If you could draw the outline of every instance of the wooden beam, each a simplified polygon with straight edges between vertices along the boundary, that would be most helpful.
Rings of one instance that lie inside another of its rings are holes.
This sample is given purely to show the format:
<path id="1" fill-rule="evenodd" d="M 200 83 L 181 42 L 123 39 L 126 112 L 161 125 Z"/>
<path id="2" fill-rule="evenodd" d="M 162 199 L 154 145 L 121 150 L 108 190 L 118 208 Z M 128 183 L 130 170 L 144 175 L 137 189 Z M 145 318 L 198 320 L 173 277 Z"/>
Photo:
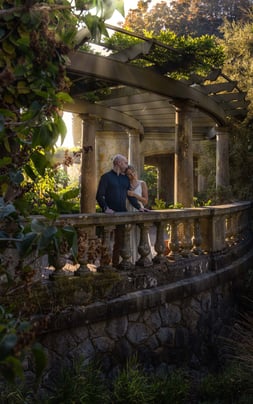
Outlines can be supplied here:
<path id="1" fill-rule="evenodd" d="M 178 100 L 190 100 L 192 104 L 213 117 L 216 122 L 221 125 L 226 125 L 227 120 L 226 115 L 222 107 L 217 104 L 216 100 L 212 99 L 198 90 L 191 88 L 180 82 L 165 76 L 162 76 L 142 68 L 129 64 L 125 64 L 105 57 L 84 52 L 71 52 L 69 55 L 70 64 L 67 69 L 69 73 L 92 76 L 98 79 L 113 81 L 118 84 L 123 84 L 132 87 L 138 88 Z"/>
<path id="2" fill-rule="evenodd" d="M 120 52 L 113 54 L 109 55 L 108 58 L 122 62 L 127 62 L 135 59 L 141 55 L 145 55 L 148 54 L 152 46 L 152 42 L 143 42 L 138 44 L 137 44 L 130 47 Z"/>
<path id="3" fill-rule="evenodd" d="M 64 111 L 69 112 L 80 114 L 88 114 L 107 121 L 113 122 L 126 127 L 130 128 L 135 129 L 141 134 L 143 135 L 144 129 L 141 123 L 137 120 L 130 116 L 118 111 L 96 104 L 92 104 L 82 100 L 77 100 L 73 103 L 64 103 Z"/>
<path id="4" fill-rule="evenodd" d="M 243 92 L 238 92 L 236 93 L 226 93 L 222 94 L 210 95 L 209 97 L 215 100 L 219 103 L 225 103 L 231 101 L 235 101 L 244 100 L 247 94 Z"/>
<path id="5" fill-rule="evenodd" d="M 233 91 L 234 87 L 235 89 L 237 85 L 237 82 L 235 81 L 229 81 L 231 82 L 215 83 L 216 84 L 203 85 L 202 87 L 205 92 L 205 93 L 209 94 L 213 93 L 214 94 L 226 91 L 229 92 Z"/>

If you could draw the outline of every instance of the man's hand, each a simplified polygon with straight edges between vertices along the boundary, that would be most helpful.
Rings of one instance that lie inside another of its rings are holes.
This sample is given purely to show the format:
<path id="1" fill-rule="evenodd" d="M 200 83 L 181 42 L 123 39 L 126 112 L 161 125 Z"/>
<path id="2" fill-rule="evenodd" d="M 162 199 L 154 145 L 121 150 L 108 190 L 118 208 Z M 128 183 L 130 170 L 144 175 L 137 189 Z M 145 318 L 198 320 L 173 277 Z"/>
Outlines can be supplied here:
<path id="1" fill-rule="evenodd" d="M 107 207 L 104 212 L 104 213 L 109 214 L 115 213 L 114 212 L 114 210 L 113 210 L 108 207 Z"/>

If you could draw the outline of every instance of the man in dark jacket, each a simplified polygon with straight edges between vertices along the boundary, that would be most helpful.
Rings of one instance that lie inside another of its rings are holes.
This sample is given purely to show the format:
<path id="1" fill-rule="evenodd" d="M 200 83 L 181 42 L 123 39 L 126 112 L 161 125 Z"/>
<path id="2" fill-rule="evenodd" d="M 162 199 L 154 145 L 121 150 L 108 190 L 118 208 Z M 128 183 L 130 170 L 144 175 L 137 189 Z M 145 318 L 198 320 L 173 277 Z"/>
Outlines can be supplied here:
<path id="1" fill-rule="evenodd" d="M 113 168 L 101 176 L 98 187 L 96 197 L 98 203 L 104 213 L 111 214 L 115 212 L 127 212 L 126 203 L 127 198 L 132 205 L 139 211 L 143 211 L 143 209 L 138 202 L 136 198 L 127 196 L 127 192 L 130 188 L 130 183 L 129 179 L 125 174 L 128 165 L 128 161 L 126 157 L 118 153 L 113 159 Z M 113 256 L 112 260 L 114 266 L 117 266 L 119 259 L 119 251 L 123 241 L 123 232 L 122 226 L 116 226 L 113 251 Z"/>
<path id="2" fill-rule="evenodd" d="M 105 213 L 122 212 L 127 211 L 126 206 L 126 199 L 128 198 L 130 203 L 138 210 L 142 209 L 136 198 L 128 197 L 127 192 L 130 188 L 130 184 L 128 176 L 124 175 L 128 166 L 128 161 L 126 157 L 118 153 L 113 159 L 113 168 L 108 172 L 102 175 L 100 179 L 96 196 L 97 201 L 99 205 Z"/>

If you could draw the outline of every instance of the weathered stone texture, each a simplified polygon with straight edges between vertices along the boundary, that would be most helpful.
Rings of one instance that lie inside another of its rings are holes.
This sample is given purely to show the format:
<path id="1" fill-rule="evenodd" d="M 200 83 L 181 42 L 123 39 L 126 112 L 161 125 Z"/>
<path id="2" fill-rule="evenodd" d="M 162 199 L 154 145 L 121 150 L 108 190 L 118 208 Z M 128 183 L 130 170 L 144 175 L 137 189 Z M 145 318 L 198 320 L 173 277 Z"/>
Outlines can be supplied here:
<path id="1" fill-rule="evenodd" d="M 40 341 L 48 353 L 49 363 L 42 385 L 48 383 L 63 366 L 71 366 L 76 358 L 82 358 L 85 364 L 98 357 L 106 373 L 112 375 L 126 359 L 136 354 L 146 367 L 152 367 L 154 371 L 160 372 L 163 366 L 168 367 L 183 363 L 196 368 L 212 359 L 214 346 L 218 346 L 218 338 L 222 333 L 225 323 L 229 321 L 235 307 L 234 300 L 234 287 L 233 276 L 229 281 L 225 275 L 225 282 L 221 282 L 222 276 L 213 273 L 200 276 L 158 288 L 131 293 L 109 301 L 97 302 L 86 307 L 73 308 L 57 315 L 57 319 L 49 324 L 48 332 L 40 337 Z"/>

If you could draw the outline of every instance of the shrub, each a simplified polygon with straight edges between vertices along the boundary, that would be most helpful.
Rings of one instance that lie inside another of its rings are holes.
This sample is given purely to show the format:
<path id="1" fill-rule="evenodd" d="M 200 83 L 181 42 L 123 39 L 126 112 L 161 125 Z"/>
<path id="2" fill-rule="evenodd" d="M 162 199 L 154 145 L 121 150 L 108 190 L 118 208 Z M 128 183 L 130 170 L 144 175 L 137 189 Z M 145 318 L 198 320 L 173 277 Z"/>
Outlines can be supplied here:
<path id="1" fill-rule="evenodd" d="M 116 378 L 113 383 L 113 403 L 118 404 L 138 404 L 155 403 L 153 394 L 152 387 L 149 382 L 148 378 L 141 369 L 135 356 L 127 361 L 125 368 L 123 368 Z"/>

